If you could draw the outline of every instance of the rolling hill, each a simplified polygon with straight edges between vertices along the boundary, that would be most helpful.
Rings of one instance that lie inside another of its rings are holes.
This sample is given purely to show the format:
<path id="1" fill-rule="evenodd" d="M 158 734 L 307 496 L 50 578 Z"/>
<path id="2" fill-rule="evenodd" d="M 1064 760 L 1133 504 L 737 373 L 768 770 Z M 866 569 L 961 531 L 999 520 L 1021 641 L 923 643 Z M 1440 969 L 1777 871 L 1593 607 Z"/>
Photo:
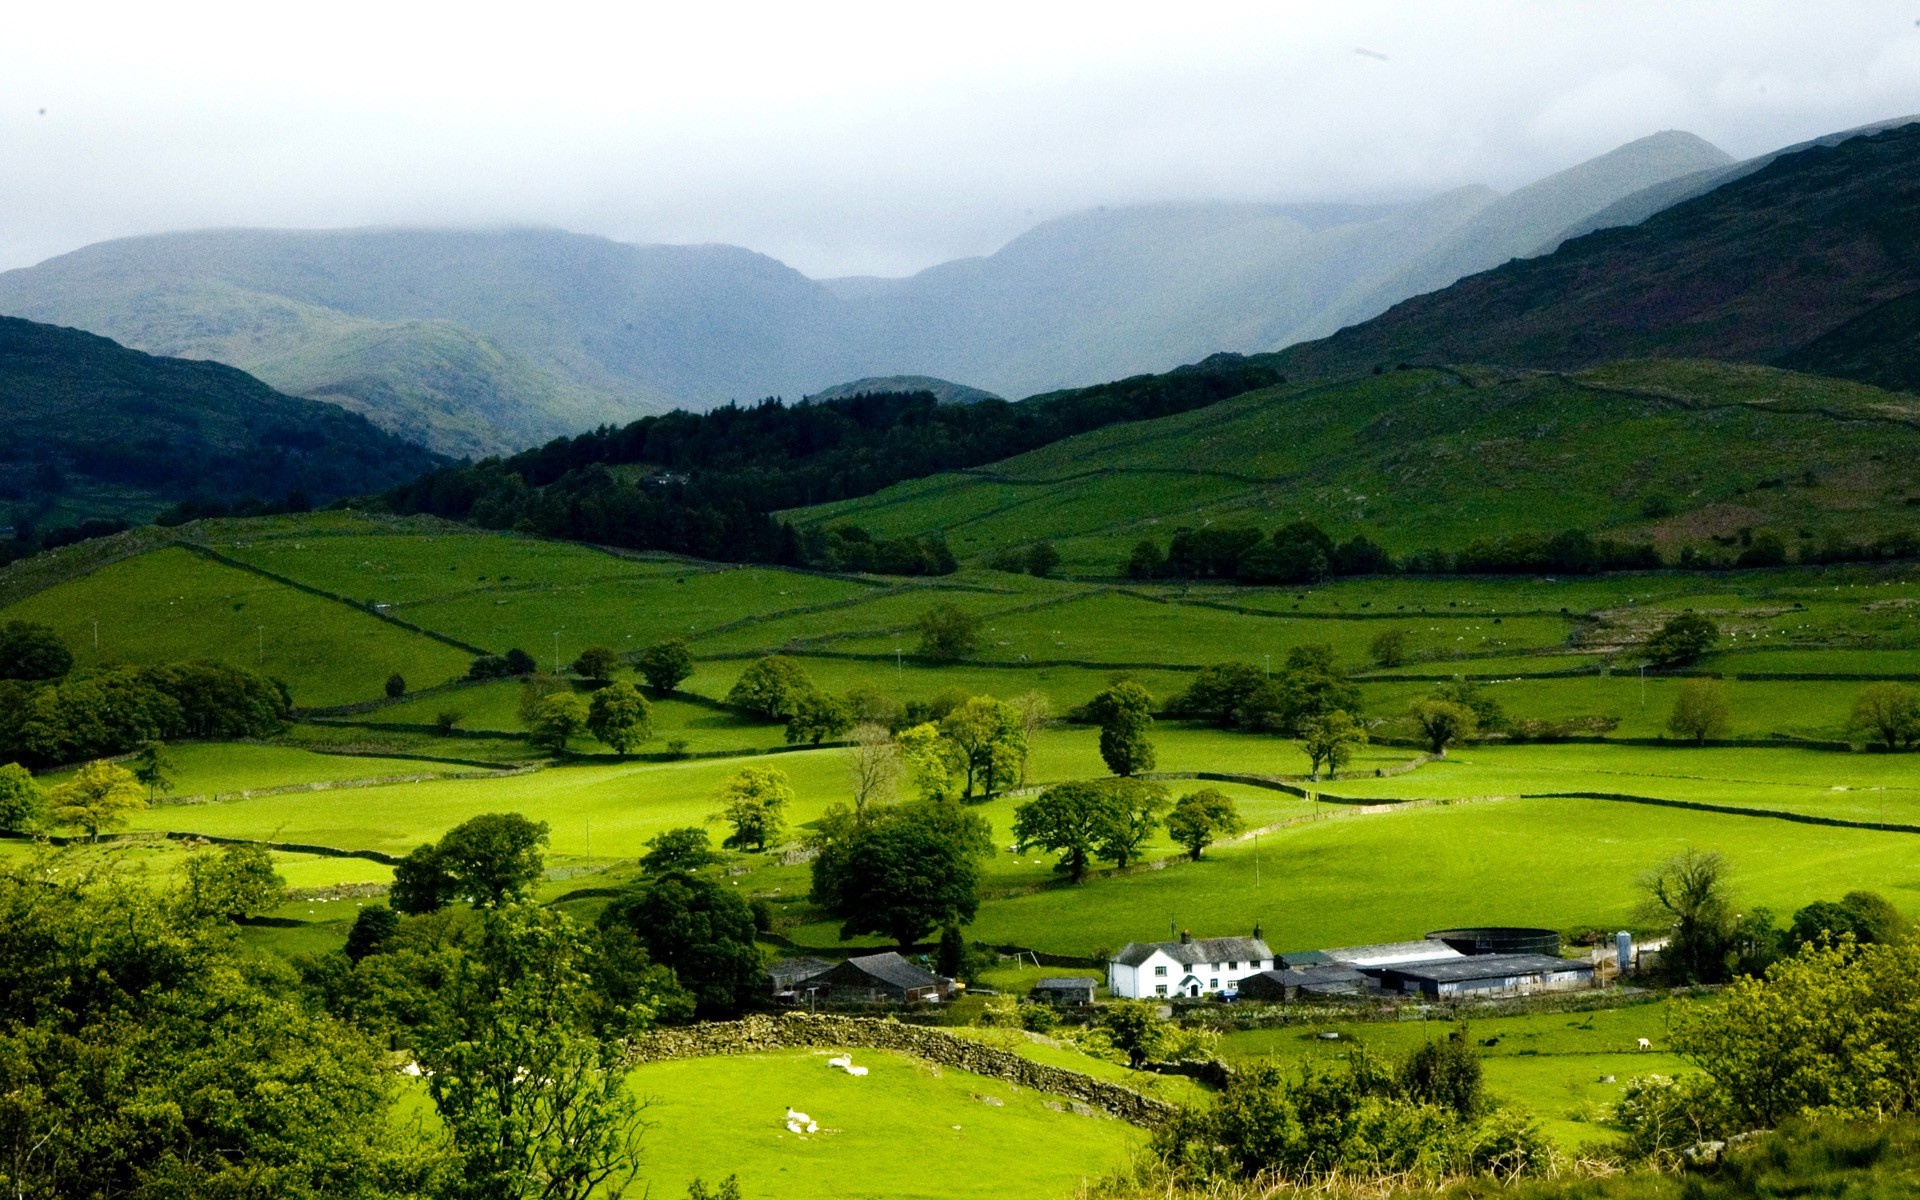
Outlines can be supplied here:
<path id="1" fill-rule="evenodd" d="M 681 406 L 700 411 L 733 399 L 808 395 L 845 379 L 929 374 L 1013 398 L 1171 368 L 1221 350 L 1261 353 L 1371 315 L 1398 299 L 1537 249 L 1563 228 L 1657 182 L 1725 165 L 1727 156 L 1691 135 L 1669 132 L 1640 140 L 1504 197 L 1478 186 L 1403 204 L 1176 204 L 1099 209 L 1045 222 L 991 255 L 942 264 L 905 279 L 810 279 L 772 259 L 737 247 L 632 245 L 551 230 L 210 230 L 103 242 L 0 277 L 0 312 L 88 329 L 149 352 L 231 362 L 282 390 L 349 406 L 388 430 L 453 456 L 505 453 L 594 426 Z"/>
<path id="2" fill-rule="evenodd" d="M 1759 170 L 1654 215 L 1639 225 L 1604 230 L 1568 241 L 1550 256 L 1515 261 L 1403 303 L 1371 321 L 1280 354 L 1288 373 L 1326 377 L 1392 363 L 1491 362 L 1568 370 L 1613 360 L 1650 357 L 1705 357 L 1806 368 L 1904 389 L 1920 387 L 1912 314 L 1920 296 L 1920 122 L 1779 156 Z"/>
<path id="3" fill-rule="evenodd" d="M 942 532 L 963 561 L 1044 538 L 1055 542 L 1070 572 L 1112 576 L 1143 537 L 1164 546 L 1175 528 L 1214 525 L 1272 528 L 1311 519 L 1339 539 L 1365 533 L 1399 556 L 1429 548 L 1451 551 L 1511 535 L 1581 529 L 1625 541 L 1652 542 L 1671 557 L 1689 546 L 1709 559 L 1732 559 L 1756 533 L 1773 532 L 1788 549 L 1818 550 L 1831 540 L 1865 539 L 1920 528 L 1920 399 L 1843 381 L 1754 366 L 1700 361 L 1648 361 L 1605 365 L 1577 373 L 1485 368 L 1410 369 L 1328 383 L 1297 383 L 1248 393 L 1194 411 L 1100 429 L 985 467 L 902 483 L 871 496 L 787 513 L 800 526 L 851 522 L 885 538 Z"/>
<path id="4" fill-rule="evenodd" d="M 47 525 L 80 518 L 146 519 L 166 503 L 199 496 L 231 504 L 245 497 L 279 500 L 298 492 L 315 505 L 393 485 L 445 461 L 334 405 L 283 395 L 239 370 L 216 363 L 147 355 L 90 333 L 0 317 L 0 425 L 8 432 L 0 451 L 0 500 L 18 521 Z"/>

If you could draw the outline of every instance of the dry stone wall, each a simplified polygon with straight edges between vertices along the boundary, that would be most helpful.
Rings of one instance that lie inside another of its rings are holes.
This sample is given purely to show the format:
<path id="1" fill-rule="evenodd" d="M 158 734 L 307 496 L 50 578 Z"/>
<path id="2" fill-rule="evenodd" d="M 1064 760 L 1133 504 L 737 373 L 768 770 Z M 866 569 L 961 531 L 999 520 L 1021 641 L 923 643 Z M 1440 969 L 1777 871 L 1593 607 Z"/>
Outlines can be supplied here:
<path id="1" fill-rule="evenodd" d="M 1081 1103 L 1135 1125 L 1152 1128 L 1167 1122 L 1176 1111 L 1173 1105 L 1104 1080 L 1043 1064 L 936 1028 L 908 1025 L 891 1020 L 796 1012 L 776 1015 L 753 1015 L 738 1021 L 707 1023 L 655 1030 L 631 1046 L 629 1061 L 634 1064 L 675 1059 L 799 1049 L 876 1049 L 905 1053 L 942 1065 L 1005 1081 Z"/>

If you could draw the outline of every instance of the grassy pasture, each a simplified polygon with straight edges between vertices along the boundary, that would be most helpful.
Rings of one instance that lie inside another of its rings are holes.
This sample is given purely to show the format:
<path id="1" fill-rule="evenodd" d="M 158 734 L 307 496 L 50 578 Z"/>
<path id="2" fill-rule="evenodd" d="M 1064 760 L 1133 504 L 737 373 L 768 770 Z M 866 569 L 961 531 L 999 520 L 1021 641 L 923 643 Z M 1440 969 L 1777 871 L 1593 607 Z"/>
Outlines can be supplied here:
<path id="1" fill-rule="evenodd" d="M 872 1069 L 864 1079 L 826 1068 L 824 1051 L 686 1060 L 643 1065 L 632 1073 L 631 1087 L 650 1101 L 642 1173 L 656 1195 L 679 1196 L 695 1176 L 710 1183 L 737 1171 L 745 1196 L 827 1195 L 849 1198 L 1009 1198 L 1013 1200 L 1058 1200 L 1123 1164 L 1129 1152 L 1144 1145 L 1146 1133 L 1121 1122 L 1052 1110 L 1042 1094 L 888 1052 L 854 1051 L 855 1060 Z M 788 1106 L 807 1112 L 821 1127 L 816 1135 L 791 1135 L 782 1122 Z"/>
<path id="2" fill-rule="evenodd" d="M 690 700 L 650 698 L 654 736 L 639 748 L 641 753 L 660 752 L 669 740 L 685 739 L 691 752 L 768 748 L 784 744 L 783 727 L 745 720 L 729 712 Z M 518 711 L 522 685 L 516 681 L 497 681 L 447 691 L 382 708 L 358 720 L 379 725 L 398 724 L 418 726 L 422 733 L 432 730 L 439 712 L 460 713 L 459 729 L 517 734 L 525 733 Z M 448 755 L 464 757 L 470 745 L 457 738 L 436 740 Z M 576 749 L 584 752 L 605 751 L 590 736 L 577 741 Z M 352 719 L 335 722 L 341 728 L 351 727 Z"/>
<path id="3" fill-rule="evenodd" d="M 135 665 L 204 657 L 263 671 L 287 680 L 299 705 L 322 706 L 378 698 L 388 675 L 397 672 L 417 687 L 464 675 L 471 658 L 463 652 L 339 604 L 197 556 L 180 548 L 162 548 L 103 568 L 7 607 L 0 617 L 42 622 L 55 628 L 73 650 L 79 667 L 119 662 Z M 93 623 L 99 621 L 99 647 L 95 649 Z"/>
<path id="4" fill-rule="evenodd" d="M 220 793 L 303 784 L 374 779 L 399 775 L 455 770 L 461 768 L 411 759 L 321 754 L 293 747 L 247 743 L 181 743 L 168 747 L 176 766 L 172 797 L 211 797 Z M 41 783 L 50 785 L 71 776 L 72 770 L 44 774 Z M 169 799 L 162 794 L 158 802 L 165 807 Z"/>

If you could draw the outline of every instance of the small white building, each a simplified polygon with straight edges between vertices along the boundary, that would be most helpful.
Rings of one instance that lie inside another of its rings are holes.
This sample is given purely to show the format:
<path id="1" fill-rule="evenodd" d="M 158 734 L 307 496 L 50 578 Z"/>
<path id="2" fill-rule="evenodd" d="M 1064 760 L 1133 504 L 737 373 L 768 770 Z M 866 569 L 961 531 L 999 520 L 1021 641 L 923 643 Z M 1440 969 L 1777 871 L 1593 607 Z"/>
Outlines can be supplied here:
<path id="1" fill-rule="evenodd" d="M 1275 966 L 1273 953 L 1261 939 L 1249 937 L 1197 939 L 1183 933 L 1179 942 L 1129 943 L 1108 964 L 1108 987 L 1111 995 L 1123 998 L 1199 997 L 1236 994 L 1240 979 Z"/>

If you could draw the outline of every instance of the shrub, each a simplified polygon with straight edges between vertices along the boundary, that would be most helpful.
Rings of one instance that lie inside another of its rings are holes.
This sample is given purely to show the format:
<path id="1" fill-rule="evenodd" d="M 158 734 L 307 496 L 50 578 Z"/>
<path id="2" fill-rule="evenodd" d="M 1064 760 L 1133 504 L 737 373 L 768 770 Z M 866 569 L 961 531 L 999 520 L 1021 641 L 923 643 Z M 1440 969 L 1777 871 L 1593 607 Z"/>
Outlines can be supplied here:
<path id="1" fill-rule="evenodd" d="M 940 662 L 954 662 L 972 655 L 978 648 L 979 619 L 951 603 L 940 603 L 924 611 L 916 622 L 920 637 L 918 652 L 921 657 Z"/>

